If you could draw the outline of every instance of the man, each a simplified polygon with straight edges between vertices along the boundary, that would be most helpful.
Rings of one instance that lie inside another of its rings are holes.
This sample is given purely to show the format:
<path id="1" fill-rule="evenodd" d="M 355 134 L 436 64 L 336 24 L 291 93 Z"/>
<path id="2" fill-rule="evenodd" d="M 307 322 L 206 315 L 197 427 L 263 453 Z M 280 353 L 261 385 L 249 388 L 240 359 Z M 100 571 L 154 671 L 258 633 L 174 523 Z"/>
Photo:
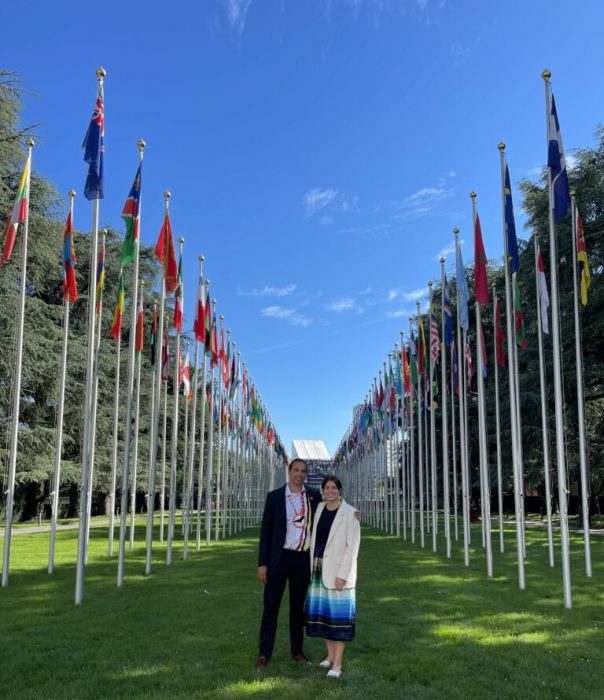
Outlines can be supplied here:
<path id="1" fill-rule="evenodd" d="M 285 587 L 289 581 L 289 625 L 292 660 L 307 664 L 308 660 L 303 651 L 304 605 L 310 579 L 311 567 L 309 551 L 312 525 L 312 516 L 322 499 L 319 492 L 304 485 L 308 469 L 305 460 L 297 458 L 290 462 L 288 470 L 288 483 L 282 487 L 268 493 L 263 514 L 260 536 L 257 577 L 264 585 L 264 606 L 260 630 L 259 655 L 256 665 L 258 672 L 265 669 L 272 655 L 276 635 L 278 614 Z"/>
<path id="2" fill-rule="evenodd" d="M 304 459 L 296 458 L 290 462 L 288 469 L 288 483 L 267 495 L 261 526 L 257 577 L 264 585 L 264 605 L 260 631 L 259 648 L 259 657 L 256 663 L 256 669 L 261 672 L 265 669 L 272 655 L 276 635 L 278 614 L 285 587 L 289 581 L 289 626 L 292 659 L 297 662 L 309 663 L 303 652 L 304 620 L 304 605 L 311 574 L 310 547 L 313 515 L 322 499 L 320 492 L 305 485 L 308 468 Z M 356 510 L 355 517 L 360 521 L 360 513 Z"/>

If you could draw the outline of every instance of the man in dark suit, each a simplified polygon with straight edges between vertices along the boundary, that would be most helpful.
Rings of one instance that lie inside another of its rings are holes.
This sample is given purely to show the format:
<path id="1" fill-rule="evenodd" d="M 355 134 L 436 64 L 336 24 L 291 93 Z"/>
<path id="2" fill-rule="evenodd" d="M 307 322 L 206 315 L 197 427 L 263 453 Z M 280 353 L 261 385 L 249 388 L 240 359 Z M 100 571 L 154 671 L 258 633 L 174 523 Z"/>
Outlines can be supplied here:
<path id="1" fill-rule="evenodd" d="M 260 537 L 257 577 L 264 585 L 264 605 L 260 631 L 259 656 L 255 668 L 260 671 L 265 669 L 272 655 L 276 634 L 278 614 L 285 587 L 289 581 L 289 624 L 292 659 L 298 662 L 309 662 L 303 652 L 304 605 L 311 574 L 310 545 L 313 515 L 322 499 L 319 492 L 304 485 L 308 469 L 305 460 L 297 458 L 290 462 L 288 470 L 288 483 L 282 487 L 268 493 L 263 514 Z"/>

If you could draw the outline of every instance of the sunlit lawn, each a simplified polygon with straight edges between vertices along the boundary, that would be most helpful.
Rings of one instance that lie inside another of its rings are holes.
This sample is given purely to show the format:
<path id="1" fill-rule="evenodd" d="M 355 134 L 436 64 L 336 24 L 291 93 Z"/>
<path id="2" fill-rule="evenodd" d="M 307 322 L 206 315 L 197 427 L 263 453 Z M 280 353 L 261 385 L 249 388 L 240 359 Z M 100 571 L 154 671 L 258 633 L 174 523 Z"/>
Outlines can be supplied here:
<path id="1" fill-rule="evenodd" d="M 497 534 L 493 534 L 495 577 L 487 579 L 477 531 L 470 569 L 464 569 L 460 542 L 455 544 L 453 560 L 445 560 L 442 540 L 439 555 L 432 554 L 430 537 L 425 550 L 364 527 L 359 565 L 357 638 L 347 648 L 344 674 L 339 681 L 328 680 L 316 663 L 303 668 L 289 660 L 286 606 L 283 611 L 276 650 L 265 677 L 259 680 L 254 669 L 262 590 L 255 578 L 257 529 L 222 542 L 182 560 L 179 540 L 172 567 L 165 567 L 165 544 L 156 544 L 153 575 L 144 577 L 144 525 L 140 522 L 136 551 L 128 557 L 124 588 L 116 588 L 116 561 L 106 559 L 107 527 L 93 528 L 83 606 L 73 606 L 77 530 L 58 533 L 57 570 L 52 577 L 45 574 L 48 533 L 14 536 L 9 588 L 0 590 L 0 696 L 10 698 L 122 698 L 126 697 L 299 698 L 604 698 L 604 540 L 593 537 L 594 578 L 588 581 L 584 574 L 580 535 L 573 534 L 573 610 L 563 609 L 560 568 L 548 569 L 545 530 L 528 529 L 527 591 L 518 591 L 513 532 L 506 533 L 507 554 L 499 555 Z M 322 642 L 308 639 L 305 651 L 316 662 L 323 658 Z"/>

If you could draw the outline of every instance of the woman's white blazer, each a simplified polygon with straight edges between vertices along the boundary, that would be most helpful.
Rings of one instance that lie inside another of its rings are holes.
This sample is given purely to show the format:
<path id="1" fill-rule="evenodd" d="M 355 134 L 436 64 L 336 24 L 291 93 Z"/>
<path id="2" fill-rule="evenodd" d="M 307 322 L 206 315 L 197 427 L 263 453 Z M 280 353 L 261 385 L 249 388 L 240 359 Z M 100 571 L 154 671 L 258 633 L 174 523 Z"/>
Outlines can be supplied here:
<path id="1" fill-rule="evenodd" d="M 345 588 L 354 588 L 356 584 L 357 570 L 357 559 L 360 542 L 360 523 L 354 518 L 355 508 L 342 500 L 331 527 L 326 547 L 322 559 L 322 581 L 326 588 L 335 589 L 336 577 L 345 580 Z M 311 555 L 311 566 L 314 559 L 314 554 L 317 524 L 325 506 L 324 501 L 318 507 L 313 519 L 314 523 L 312 532 L 310 549 Z"/>

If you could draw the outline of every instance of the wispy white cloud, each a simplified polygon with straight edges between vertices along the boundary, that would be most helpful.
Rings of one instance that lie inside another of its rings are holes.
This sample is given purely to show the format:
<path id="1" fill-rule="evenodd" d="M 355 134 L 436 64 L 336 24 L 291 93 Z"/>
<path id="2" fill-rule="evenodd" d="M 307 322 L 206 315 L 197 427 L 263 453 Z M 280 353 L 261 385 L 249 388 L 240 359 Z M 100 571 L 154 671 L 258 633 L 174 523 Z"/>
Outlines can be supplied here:
<path id="1" fill-rule="evenodd" d="M 389 302 L 394 300 L 398 297 L 400 293 L 400 289 L 390 289 L 388 293 L 387 301 L 389 301 Z"/>
<path id="2" fill-rule="evenodd" d="M 413 312 L 408 309 L 403 308 L 396 310 L 387 312 L 387 316 L 390 318 L 407 318 L 413 315 Z"/>
<path id="3" fill-rule="evenodd" d="M 354 299 L 350 297 L 344 297 L 330 303 L 327 308 L 332 311 L 339 312 L 358 309 L 358 308 Z"/>
<path id="4" fill-rule="evenodd" d="M 464 46 L 456 39 L 451 46 L 451 54 L 454 66 L 460 66 L 464 64 L 470 57 L 472 52 L 470 48 Z"/>
<path id="5" fill-rule="evenodd" d="M 309 217 L 328 206 L 338 195 L 338 191 L 333 189 L 324 189 L 314 188 L 306 192 L 303 199 L 306 211 L 306 215 Z"/>
<path id="6" fill-rule="evenodd" d="M 296 289 L 296 284 L 290 284 L 283 287 L 277 287 L 266 285 L 262 288 L 256 288 L 250 291 L 238 290 L 237 293 L 244 296 L 272 296 L 280 298 L 292 294 Z"/>
<path id="7" fill-rule="evenodd" d="M 274 305 L 264 308 L 261 312 L 263 316 L 287 321 L 293 325 L 302 327 L 306 327 L 313 323 L 311 319 L 301 314 L 293 308 L 286 308 L 278 305 Z"/>
<path id="8" fill-rule="evenodd" d="M 292 347 L 300 344 L 303 341 L 291 341 L 260 348 L 246 352 L 246 357 L 261 354 L 268 352 L 272 352 Z"/>
<path id="9" fill-rule="evenodd" d="M 422 287 L 409 292 L 405 292 L 401 293 L 401 298 L 407 301 L 414 301 L 422 297 L 427 294 L 427 287 Z"/>
<path id="10" fill-rule="evenodd" d="M 441 257 L 445 258 L 449 255 L 455 253 L 455 242 L 453 242 L 440 250 L 437 254 L 434 259 L 437 262 L 439 262 Z M 459 239 L 460 247 L 463 247 L 465 242 L 463 239 Z"/>
<path id="11" fill-rule="evenodd" d="M 231 27 L 237 34 L 241 35 L 244 31 L 246 20 L 246 16 L 252 0 L 226 0 L 226 6 L 227 18 Z"/>

